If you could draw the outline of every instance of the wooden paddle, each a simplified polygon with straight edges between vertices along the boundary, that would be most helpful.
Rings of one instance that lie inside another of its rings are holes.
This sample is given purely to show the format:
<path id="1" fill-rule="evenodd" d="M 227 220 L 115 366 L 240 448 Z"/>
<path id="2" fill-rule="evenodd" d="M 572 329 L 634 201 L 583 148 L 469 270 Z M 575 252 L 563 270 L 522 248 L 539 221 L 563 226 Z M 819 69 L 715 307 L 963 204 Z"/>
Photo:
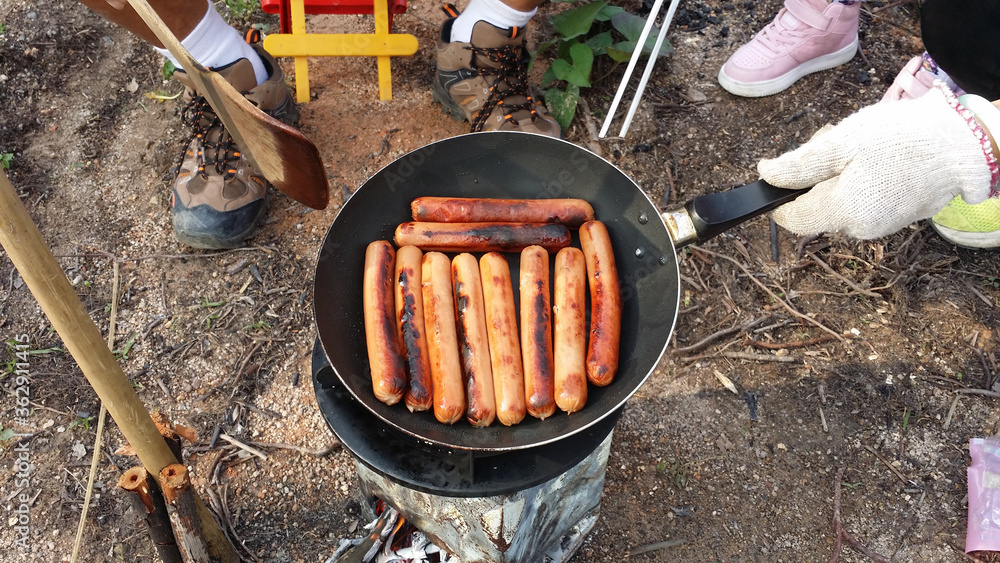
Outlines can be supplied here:
<path id="1" fill-rule="evenodd" d="M 314 209 L 325 209 L 329 199 L 329 189 L 325 171 L 317 148 L 297 130 L 266 114 L 255 106 L 227 82 L 222 76 L 203 67 L 187 51 L 145 0 L 127 0 L 131 6 L 179 63 L 214 110 L 246 158 L 257 167 L 268 181 L 287 196 Z"/>

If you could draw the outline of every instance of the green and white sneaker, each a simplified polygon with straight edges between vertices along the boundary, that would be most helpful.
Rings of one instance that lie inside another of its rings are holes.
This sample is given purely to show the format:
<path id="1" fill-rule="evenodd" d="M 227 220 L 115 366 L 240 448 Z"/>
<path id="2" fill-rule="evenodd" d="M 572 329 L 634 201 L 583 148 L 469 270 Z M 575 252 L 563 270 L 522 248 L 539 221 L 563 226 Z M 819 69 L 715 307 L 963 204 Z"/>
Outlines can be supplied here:
<path id="1" fill-rule="evenodd" d="M 959 196 L 954 199 L 943 209 L 931 219 L 931 224 L 940 236 L 951 243 L 963 247 L 985 249 L 1000 248 L 1000 197 L 993 197 L 981 203 L 974 205 L 968 204 Z"/>

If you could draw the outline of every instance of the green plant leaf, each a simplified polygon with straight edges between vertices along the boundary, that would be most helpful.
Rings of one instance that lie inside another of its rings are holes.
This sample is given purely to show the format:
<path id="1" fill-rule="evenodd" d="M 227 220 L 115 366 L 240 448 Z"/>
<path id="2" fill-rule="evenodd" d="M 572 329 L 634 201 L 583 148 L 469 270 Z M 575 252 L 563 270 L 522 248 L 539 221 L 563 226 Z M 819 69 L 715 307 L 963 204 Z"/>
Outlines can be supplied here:
<path id="1" fill-rule="evenodd" d="M 567 81 L 571 84 L 581 87 L 591 87 L 589 79 L 594 57 L 594 54 L 590 47 L 581 43 L 575 43 L 569 49 L 570 61 L 563 59 L 554 60 L 552 64 L 552 69 L 558 79 Z"/>
<path id="2" fill-rule="evenodd" d="M 13 429 L 3 429 L 0 433 L 0 441 L 5 441 L 13 438 L 15 433 Z"/>
<path id="3" fill-rule="evenodd" d="M 595 57 L 606 54 L 606 49 L 612 45 L 614 41 L 611 31 L 607 31 L 593 36 L 587 39 L 585 44 L 590 47 Z"/>
<path id="4" fill-rule="evenodd" d="M 543 87 L 549 85 L 557 80 L 555 73 L 551 66 L 545 71 L 541 80 L 541 84 Z"/>
<path id="5" fill-rule="evenodd" d="M 619 13 L 624 12 L 624 9 L 618 6 L 611 5 L 607 5 L 599 11 L 595 19 L 596 21 L 605 22 L 610 20 L 615 14 Z"/>
<path id="6" fill-rule="evenodd" d="M 165 80 L 169 80 L 173 75 L 176 69 L 175 65 L 168 59 L 163 62 L 164 63 L 161 69 L 161 74 Z"/>
<path id="7" fill-rule="evenodd" d="M 565 91 L 555 88 L 550 89 L 546 91 L 546 102 L 551 114 L 565 131 L 569 126 L 574 116 L 579 99 L 580 88 L 570 83 Z"/>
<path id="8" fill-rule="evenodd" d="M 625 60 L 630 57 L 641 34 L 642 29 L 645 24 L 645 20 L 628 12 L 622 12 L 614 15 L 611 19 L 612 26 L 627 39 L 615 45 L 615 50 L 628 52 L 629 56 Z M 643 49 L 643 53 L 648 55 L 654 49 L 659 30 L 658 26 L 654 26 L 647 37 Z M 672 53 L 674 49 L 667 40 L 665 40 L 657 56 L 663 56 Z"/>
<path id="9" fill-rule="evenodd" d="M 633 43 L 633 49 L 623 50 L 619 47 L 627 42 L 622 42 L 610 47 L 606 47 L 606 54 L 614 60 L 619 63 L 628 61 L 631 57 L 634 47 Z"/>
<path id="10" fill-rule="evenodd" d="M 584 4 L 576 8 L 561 13 L 554 16 L 550 20 L 557 33 L 565 39 L 572 39 L 589 32 L 595 18 L 602 8 L 608 4 L 605 0 Z"/>

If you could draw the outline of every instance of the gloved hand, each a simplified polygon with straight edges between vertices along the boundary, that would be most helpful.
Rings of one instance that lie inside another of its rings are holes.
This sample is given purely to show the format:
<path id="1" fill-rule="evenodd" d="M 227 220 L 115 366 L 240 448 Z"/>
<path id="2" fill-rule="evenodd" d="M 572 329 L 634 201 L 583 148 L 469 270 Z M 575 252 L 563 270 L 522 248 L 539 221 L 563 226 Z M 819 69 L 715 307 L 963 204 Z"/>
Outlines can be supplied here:
<path id="1" fill-rule="evenodd" d="M 778 187 L 800 189 L 814 186 L 812 190 L 773 212 L 774 221 L 800 236 L 839 231 L 856 238 L 869 239 L 888 235 L 915 221 L 933 216 L 958 194 L 969 204 L 980 203 L 990 195 L 991 172 L 982 146 L 965 119 L 952 107 L 941 86 L 936 86 L 918 99 L 876 104 L 863 109 L 828 130 L 822 130 L 800 148 L 773 159 L 759 161 L 758 168 L 761 178 Z"/>

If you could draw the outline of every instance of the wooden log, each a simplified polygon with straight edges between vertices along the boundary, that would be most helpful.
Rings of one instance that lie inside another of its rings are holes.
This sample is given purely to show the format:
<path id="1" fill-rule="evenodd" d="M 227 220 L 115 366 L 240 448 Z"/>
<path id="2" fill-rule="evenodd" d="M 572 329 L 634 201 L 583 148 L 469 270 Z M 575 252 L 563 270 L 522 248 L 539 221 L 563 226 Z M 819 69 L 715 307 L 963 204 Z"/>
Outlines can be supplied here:
<path id="1" fill-rule="evenodd" d="M 141 466 L 135 466 L 123 473 L 119 480 L 119 487 L 135 494 L 129 495 L 134 508 L 144 516 L 144 520 L 155 548 L 163 563 L 182 563 L 182 559 L 176 543 L 163 497 L 154 480 L 151 479 L 146 469 Z"/>
<path id="2" fill-rule="evenodd" d="M 201 534 L 201 525 L 194 500 L 194 495 L 186 467 L 180 464 L 172 464 L 164 468 L 160 474 L 160 482 L 163 486 L 163 497 L 167 504 L 167 510 L 181 556 L 185 563 L 211 563 L 206 545 Z"/>
<path id="3" fill-rule="evenodd" d="M 161 469 L 178 461 L 159 433 L 140 399 L 68 280 L 5 174 L 0 174 L 0 243 L 100 399 L 150 474 L 158 476 Z M 239 561 L 231 545 L 201 499 L 195 495 L 195 500 L 204 528 L 203 532 L 213 557 L 227 563 Z"/>

